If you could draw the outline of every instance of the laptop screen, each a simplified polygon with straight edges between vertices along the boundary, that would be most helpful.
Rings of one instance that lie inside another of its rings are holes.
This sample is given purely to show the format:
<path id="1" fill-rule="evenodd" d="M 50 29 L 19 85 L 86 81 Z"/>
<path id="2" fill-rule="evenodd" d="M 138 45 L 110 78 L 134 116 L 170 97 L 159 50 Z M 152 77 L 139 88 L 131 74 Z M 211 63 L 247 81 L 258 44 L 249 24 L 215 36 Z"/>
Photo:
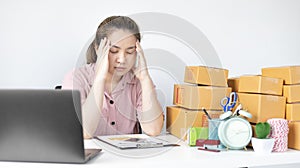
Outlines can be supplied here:
<path id="1" fill-rule="evenodd" d="M 80 95 L 79 91 L 65 90 L 11 90 L 0 90 L 0 160 L 5 161 L 23 161 L 46 162 L 84 162 L 84 146 L 81 119 L 81 112 Z"/>

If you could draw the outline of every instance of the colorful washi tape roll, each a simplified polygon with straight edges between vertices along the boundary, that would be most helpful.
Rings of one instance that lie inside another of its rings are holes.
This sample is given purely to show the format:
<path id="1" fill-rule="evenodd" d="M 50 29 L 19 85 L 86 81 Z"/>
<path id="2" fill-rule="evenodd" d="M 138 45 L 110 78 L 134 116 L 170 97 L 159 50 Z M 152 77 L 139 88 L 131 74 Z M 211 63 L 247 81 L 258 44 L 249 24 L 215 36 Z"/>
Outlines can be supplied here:
<path id="1" fill-rule="evenodd" d="M 269 136 L 270 138 L 274 138 L 275 139 L 275 143 L 273 149 L 274 152 L 283 152 L 287 150 L 288 148 L 288 132 L 289 130 L 288 125 L 288 121 L 284 119 L 278 118 L 273 118 L 275 119 L 271 119 L 267 120 L 271 127 L 271 132 Z"/>

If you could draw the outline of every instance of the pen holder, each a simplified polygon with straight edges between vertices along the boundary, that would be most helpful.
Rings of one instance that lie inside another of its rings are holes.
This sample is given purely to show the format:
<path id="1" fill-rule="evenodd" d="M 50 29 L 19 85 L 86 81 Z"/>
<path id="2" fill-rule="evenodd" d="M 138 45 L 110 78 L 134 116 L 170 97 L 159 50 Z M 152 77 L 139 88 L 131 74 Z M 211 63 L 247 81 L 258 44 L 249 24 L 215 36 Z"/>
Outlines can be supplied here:
<path id="1" fill-rule="evenodd" d="M 208 138 L 212 140 L 219 140 L 218 133 L 218 128 L 222 120 L 218 119 L 212 119 L 208 120 L 209 137 Z"/>

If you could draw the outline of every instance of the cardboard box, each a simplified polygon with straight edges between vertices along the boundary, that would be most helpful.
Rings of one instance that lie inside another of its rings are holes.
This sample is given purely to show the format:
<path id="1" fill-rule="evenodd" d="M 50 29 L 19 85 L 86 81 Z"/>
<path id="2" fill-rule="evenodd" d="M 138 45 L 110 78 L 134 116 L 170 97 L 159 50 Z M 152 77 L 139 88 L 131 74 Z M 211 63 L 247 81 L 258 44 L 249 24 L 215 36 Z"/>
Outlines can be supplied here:
<path id="1" fill-rule="evenodd" d="M 291 148 L 295 149 L 300 150 L 300 122 L 289 122 L 289 126 L 288 141 L 288 147 Z"/>
<path id="2" fill-rule="evenodd" d="M 281 67 L 274 67 L 262 68 L 262 76 L 265 76 L 277 78 L 281 78 L 284 80 L 284 84 L 300 84 L 300 66 L 283 66 Z"/>
<path id="3" fill-rule="evenodd" d="M 287 98 L 287 103 L 291 103 L 300 102 L 300 85 L 284 85 L 283 88 L 283 96 Z"/>
<path id="4" fill-rule="evenodd" d="M 187 66 L 186 65 L 185 70 L 184 82 L 195 84 L 207 85 L 212 86 L 222 86 L 227 87 L 228 71 L 229 70 L 218 68 L 209 67 L 203 66 Z"/>
<path id="5" fill-rule="evenodd" d="M 166 125 L 167 131 L 179 138 L 185 140 L 187 139 L 186 135 L 189 128 L 194 127 L 208 127 L 208 120 L 205 114 L 202 110 L 191 110 L 175 106 L 168 106 L 167 109 L 166 121 Z M 213 118 L 219 118 L 219 116 L 224 112 L 222 111 L 207 110 L 208 114 Z"/>
<path id="6" fill-rule="evenodd" d="M 283 83 L 283 79 L 279 78 L 268 77 L 256 75 L 256 76 L 251 75 L 248 76 L 241 76 L 239 80 L 239 87 L 238 92 L 254 93 L 269 94 L 273 95 L 277 95 L 281 96 L 282 94 Z"/>
<path id="7" fill-rule="evenodd" d="M 292 104 L 286 104 L 286 119 L 290 121 L 300 121 L 300 103 L 296 103 Z"/>
<path id="8" fill-rule="evenodd" d="M 255 132 L 255 130 L 256 124 L 251 124 L 252 130 L 252 137 L 256 137 L 257 136 Z"/>
<path id="9" fill-rule="evenodd" d="M 229 87 L 222 87 L 204 86 L 200 86 L 184 84 L 174 84 L 174 89 L 173 104 L 176 105 L 190 109 L 202 109 L 203 106 L 205 109 L 222 110 L 222 106 L 220 104 L 221 100 L 226 96 L 228 96 L 231 92 L 231 88 Z"/>
<path id="10" fill-rule="evenodd" d="M 239 77 L 234 77 L 236 78 L 229 78 L 228 81 L 228 87 L 231 87 L 233 92 L 238 92 L 239 86 Z"/>
<path id="11" fill-rule="evenodd" d="M 271 118 L 285 118 L 285 114 L 286 98 L 282 96 L 267 95 L 259 94 L 239 93 L 238 94 L 238 102 L 242 104 L 243 109 L 244 109 L 252 114 L 252 118 L 248 119 L 249 122 L 253 123 L 264 122 Z"/>

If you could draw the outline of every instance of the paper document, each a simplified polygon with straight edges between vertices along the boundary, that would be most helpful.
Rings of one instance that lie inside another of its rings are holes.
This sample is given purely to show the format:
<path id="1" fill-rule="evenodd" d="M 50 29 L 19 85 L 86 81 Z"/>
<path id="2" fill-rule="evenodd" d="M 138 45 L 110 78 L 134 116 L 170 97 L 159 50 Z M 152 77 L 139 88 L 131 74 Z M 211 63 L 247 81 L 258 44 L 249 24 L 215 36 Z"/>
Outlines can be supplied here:
<path id="1" fill-rule="evenodd" d="M 127 149 L 146 148 L 164 147 L 169 146 L 179 146 L 178 144 L 174 144 L 169 142 L 166 140 L 161 139 L 153 137 L 151 137 L 145 134 L 127 134 L 125 135 L 113 135 L 101 136 L 97 136 L 96 139 L 109 144 L 118 148 L 123 149 Z"/>

